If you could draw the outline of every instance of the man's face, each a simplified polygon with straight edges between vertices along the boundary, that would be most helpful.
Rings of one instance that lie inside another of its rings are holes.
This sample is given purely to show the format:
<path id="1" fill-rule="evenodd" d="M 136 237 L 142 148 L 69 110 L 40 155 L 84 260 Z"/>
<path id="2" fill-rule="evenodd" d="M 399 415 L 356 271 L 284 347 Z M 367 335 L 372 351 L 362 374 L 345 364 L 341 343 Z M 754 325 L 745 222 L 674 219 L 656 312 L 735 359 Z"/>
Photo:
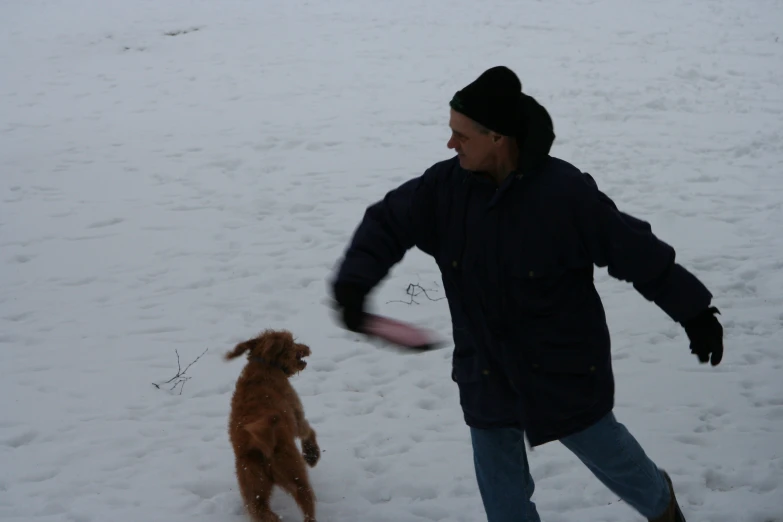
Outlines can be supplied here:
<path id="1" fill-rule="evenodd" d="M 476 122 L 451 108 L 449 124 L 452 132 L 446 146 L 457 153 L 461 165 L 464 169 L 474 171 L 485 171 L 493 168 L 497 151 L 496 143 L 493 139 L 493 133 L 482 132 Z"/>

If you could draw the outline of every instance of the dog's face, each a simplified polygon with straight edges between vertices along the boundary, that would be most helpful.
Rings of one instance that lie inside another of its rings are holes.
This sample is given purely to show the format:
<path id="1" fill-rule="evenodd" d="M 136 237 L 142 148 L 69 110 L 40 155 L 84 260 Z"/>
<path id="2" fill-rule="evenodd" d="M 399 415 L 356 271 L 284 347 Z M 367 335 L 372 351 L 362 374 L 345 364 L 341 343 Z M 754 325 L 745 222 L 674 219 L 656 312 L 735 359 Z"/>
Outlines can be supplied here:
<path id="1" fill-rule="evenodd" d="M 307 365 L 305 358 L 312 354 L 308 345 L 296 342 L 290 332 L 283 330 L 279 331 L 267 331 L 255 338 L 239 344 L 226 358 L 236 357 L 247 351 L 248 360 L 254 360 L 280 368 L 289 376 L 304 370 Z"/>

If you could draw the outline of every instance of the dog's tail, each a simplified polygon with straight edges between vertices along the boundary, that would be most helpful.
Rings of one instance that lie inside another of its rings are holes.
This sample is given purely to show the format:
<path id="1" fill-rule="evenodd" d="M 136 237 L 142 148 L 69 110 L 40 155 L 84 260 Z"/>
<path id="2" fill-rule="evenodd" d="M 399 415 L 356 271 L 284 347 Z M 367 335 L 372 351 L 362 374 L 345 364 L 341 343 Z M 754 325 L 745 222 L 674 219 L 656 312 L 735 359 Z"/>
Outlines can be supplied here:
<path id="1" fill-rule="evenodd" d="M 275 412 L 270 412 L 263 415 L 256 420 L 244 426 L 244 428 L 251 436 L 254 446 L 264 454 L 267 458 L 271 458 L 279 440 L 284 437 L 284 434 L 279 433 L 282 426 L 280 413 Z"/>
<path id="2" fill-rule="evenodd" d="M 233 350 L 228 352 L 224 356 L 224 360 L 228 361 L 240 356 L 249 350 L 253 348 L 253 344 L 256 342 L 255 339 L 252 339 L 247 341 L 237 344 Z"/>

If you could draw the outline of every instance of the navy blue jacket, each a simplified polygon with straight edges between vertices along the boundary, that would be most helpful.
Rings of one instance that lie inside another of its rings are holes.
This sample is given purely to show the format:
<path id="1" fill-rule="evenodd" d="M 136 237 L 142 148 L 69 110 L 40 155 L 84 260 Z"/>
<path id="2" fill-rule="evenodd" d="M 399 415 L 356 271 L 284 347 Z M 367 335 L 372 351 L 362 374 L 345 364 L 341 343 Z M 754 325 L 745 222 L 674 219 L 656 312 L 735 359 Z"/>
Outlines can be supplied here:
<path id="1" fill-rule="evenodd" d="M 702 283 L 675 261 L 675 250 L 652 234 L 649 224 L 622 212 L 598 188 L 593 178 L 563 160 L 547 156 L 539 167 L 523 174 L 514 171 L 500 186 L 478 174 L 462 169 L 456 157 L 431 166 L 424 174 L 397 187 L 367 209 L 336 274 L 335 282 L 353 283 L 370 290 L 383 280 L 391 268 L 414 246 L 434 258 L 439 267 L 452 318 L 454 347 L 452 379 L 457 382 L 466 424 L 476 427 L 517 426 L 525 430 L 531 446 L 555 440 L 590 426 L 614 407 L 614 383 L 610 353 L 610 339 L 604 309 L 593 280 L 593 266 L 608 267 L 609 275 L 633 284 L 636 290 L 679 323 L 692 317 L 709 306 L 712 296 Z"/>

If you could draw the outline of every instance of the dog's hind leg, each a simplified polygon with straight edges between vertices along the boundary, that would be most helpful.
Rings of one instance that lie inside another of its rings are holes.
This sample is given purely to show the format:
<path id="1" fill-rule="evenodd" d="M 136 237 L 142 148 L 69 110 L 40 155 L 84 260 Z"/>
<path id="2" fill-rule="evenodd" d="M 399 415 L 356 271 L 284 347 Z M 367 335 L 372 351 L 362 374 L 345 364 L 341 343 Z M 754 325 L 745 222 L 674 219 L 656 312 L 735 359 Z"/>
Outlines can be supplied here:
<path id="1" fill-rule="evenodd" d="M 253 522 L 280 522 L 283 520 L 268 508 L 264 507 L 261 507 L 257 510 L 249 506 L 248 507 L 248 512 Z"/>
<path id="2" fill-rule="evenodd" d="M 315 505 L 316 499 L 313 491 L 306 476 L 300 476 L 280 485 L 290 493 L 294 498 L 304 515 L 304 522 L 316 522 L 315 513 Z"/>
<path id="3" fill-rule="evenodd" d="M 274 483 L 272 479 L 268 474 L 268 466 L 256 459 L 249 458 L 236 462 L 236 471 L 241 494 L 247 512 L 252 522 L 280 522 L 280 518 L 270 509 L 269 503 Z"/>
<path id="4" fill-rule="evenodd" d="M 285 490 L 294 498 L 304 515 L 304 522 L 316 522 L 315 513 L 316 498 L 309 481 L 306 465 L 297 447 L 292 442 L 284 448 L 280 448 L 285 456 L 273 465 L 273 472 L 276 484 Z"/>

